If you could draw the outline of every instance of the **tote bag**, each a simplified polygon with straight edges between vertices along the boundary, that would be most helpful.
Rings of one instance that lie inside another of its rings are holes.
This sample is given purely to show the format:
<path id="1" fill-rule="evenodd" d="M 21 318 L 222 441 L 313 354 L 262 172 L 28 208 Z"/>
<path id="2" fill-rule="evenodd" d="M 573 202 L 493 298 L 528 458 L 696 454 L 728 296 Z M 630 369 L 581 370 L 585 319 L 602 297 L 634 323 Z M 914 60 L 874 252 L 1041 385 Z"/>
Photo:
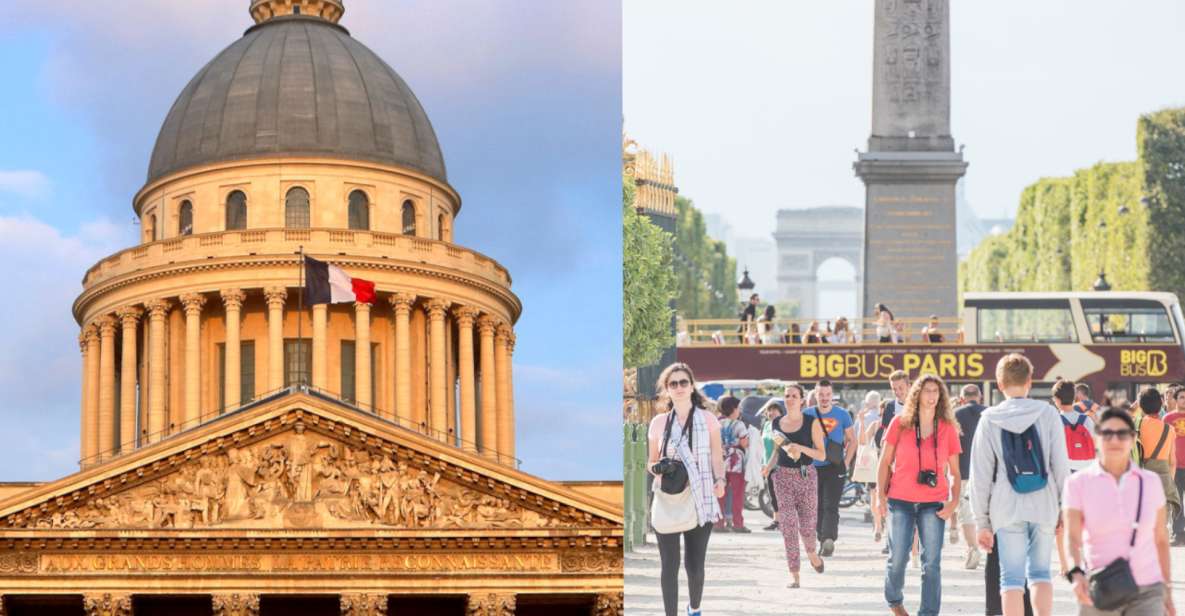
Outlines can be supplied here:
<path id="1" fill-rule="evenodd" d="M 851 475 L 851 481 L 861 483 L 874 483 L 877 479 L 877 473 L 878 453 L 875 446 L 870 443 L 862 446 L 859 448 Z"/>

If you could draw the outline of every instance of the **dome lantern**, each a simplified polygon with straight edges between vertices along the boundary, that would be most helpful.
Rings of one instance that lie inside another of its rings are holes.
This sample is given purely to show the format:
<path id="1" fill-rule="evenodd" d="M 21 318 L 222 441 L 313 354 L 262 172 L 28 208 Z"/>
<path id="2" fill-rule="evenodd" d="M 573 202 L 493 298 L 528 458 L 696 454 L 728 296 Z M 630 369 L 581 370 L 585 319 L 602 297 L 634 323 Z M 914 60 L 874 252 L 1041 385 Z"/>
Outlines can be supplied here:
<path id="1" fill-rule="evenodd" d="M 251 0 L 250 13 L 257 24 L 282 16 L 298 15 L 318 17 L 337 24 L 345 11 L 342 0 Z"/>

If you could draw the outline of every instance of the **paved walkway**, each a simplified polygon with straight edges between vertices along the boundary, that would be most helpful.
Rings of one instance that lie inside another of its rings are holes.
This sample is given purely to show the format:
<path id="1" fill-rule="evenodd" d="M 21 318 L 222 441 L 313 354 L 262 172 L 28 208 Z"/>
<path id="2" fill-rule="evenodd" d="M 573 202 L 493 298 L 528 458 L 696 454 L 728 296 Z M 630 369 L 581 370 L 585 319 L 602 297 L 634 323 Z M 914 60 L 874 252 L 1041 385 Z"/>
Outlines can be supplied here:
<path id="1" fill-rule="evenodd" d="M 884 557 L 879 553 L 883 545 L 872 541 L 871 524 L 863 523 L 863 511 L 841 510 L 840 538 L 834 555 L 826 560 L 826 573 L 817 575 L 809 566 L 804 554 L 800 589 L 786 589 L 789 576 L 780 532 L 760 531 L 770 521 L 760 512 L 746 511 L 746 525 L 755 530 L 752 534 L 713 534 L 709 546 L 703 612 L 705 616 L 811 615 L 888 615 L 883 596 Z M 651 534 L 646 544 L 625 557 L 625 609 L 630 616 L 663 616 L 657 547 Z M 963 568 L 964 545 L 961 536 L 958 545 L 944 545 L 942 614 L 984 614 L 983 564 L 973 572 Z M 1172 548 L 1176 602 L 1180 614 L 1185 603 L 1185 548 Z M 1067 583 L 1055 579 L 1055 615 L 1077 615 L 1077 608 Z M 919 604 L 920 569 L 909 568 L 906 575 L 905 607 L 915 614 Z M 681 603 L 686 606 L 686 581 L 681 571 L 680 580 Z"/>

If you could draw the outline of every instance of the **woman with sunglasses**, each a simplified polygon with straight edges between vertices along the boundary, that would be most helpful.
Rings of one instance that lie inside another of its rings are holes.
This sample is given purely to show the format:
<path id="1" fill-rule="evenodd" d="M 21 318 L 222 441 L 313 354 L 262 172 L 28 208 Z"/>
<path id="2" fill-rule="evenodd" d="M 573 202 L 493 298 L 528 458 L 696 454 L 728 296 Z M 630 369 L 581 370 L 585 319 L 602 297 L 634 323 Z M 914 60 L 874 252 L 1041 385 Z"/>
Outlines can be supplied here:
<path id="1" fill-rule="evenodd" d="M 817 476 L 813 461 L 825 459 L 823 428 L 817 418 L 803 414 L 804 389 L 796 383 L 789 383 L 784 390 L 785 413 L 773 422 L 772 431 L 778 455 L 771 457 L 763 469 L 763 476 L 772 477 L 778 501 L 778 523 L 783 535 L 787 561 L 791 578 L 788 588 L 798 588 L 800 584 L 800 565 L 799 542 L 800 537 L 812 567 L 819 573 L 824 572 L 824 562 L 816 552 Z"/>
<path id="2" fill-rule="evenodd" d="M 1130 460 L 1136 433 L 1134 420 L 1124 411 L 1110 409 L 1100 415 L 1095 427 L 1101 459 L 1068 477 L 1064 488 L 1063 507 L 1065 542 L 1073 566 L 1066 577 L 1073 586 L 1081 616 L 1130 616 L 1175 615 L 1171 592 L 1165 588 L 1166 581 L 1172 580 L 1164 492 L 1157 473 L 1136 467 Z M 1133 600 L 1118 611 L 1104 611 L 1092 606 L 1086 570 L 1104 568 L 1119 557 L 1127 559 L 1139 592 Z"/>
<path id="3" fill-rule="evenodd" d="M 941 612 L 941 553 L 945 531 L 945 522 L 954 515 L 960 502 L 961 482 L 959 466 L 960 443 L 957 425 L 950 407 L 947 386 L 938 376 L 924 373 L 915 381 L 906 397 L 904 411 L 891 420 L 884 434 L 883 450 L 878 471 L 878 515 L 889 514 L 889 557 L 886 567 L 884 594 L 892 615 L 906 616 L 903 592 L 906 565 L 916 529 L 921 545 L 922 574 L 920 616 L 935 616 Z"/>
<path id="4" fill-rule="evenodd" d="M 667 409 L 653 418 L 648 431 L 649 449 L 648 469 L 655 475 L 655 491 L 659 490 L 659 477 L 652 468 L 662 457 L 679 459 L 686 468 L 699 526 L 681 533 L 656 533 L 660 557 L 661 587 L 666 616 L 678 616 L 678 573 L 681 535 L 687 553 L 684 562 L 688 582 L 690 599 L 686 611 L 687 616 L 699 616 L 704 584 L 706 551 L 713 524 L 722 517 L 718 500 L 725 494 L 725 472 L 720 425 L 716 418 L 706 410 L 706 401 L 696 388 L 694 374 L 685 363 L 674 363 L 665 368 L 657 381 L 658 407 Z"/>

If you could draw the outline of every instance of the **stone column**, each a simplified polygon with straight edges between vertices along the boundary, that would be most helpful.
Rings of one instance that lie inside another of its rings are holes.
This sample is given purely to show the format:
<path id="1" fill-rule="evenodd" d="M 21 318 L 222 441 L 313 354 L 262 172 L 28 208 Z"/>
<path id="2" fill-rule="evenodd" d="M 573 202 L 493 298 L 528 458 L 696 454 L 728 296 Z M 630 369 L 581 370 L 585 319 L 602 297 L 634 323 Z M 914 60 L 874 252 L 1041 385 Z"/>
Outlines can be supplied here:
<path id="1" fill-rule="evenodd" d="M 429 381 L 430 426 L 434 437 L 442 441 L 448 441 L 447 426 L 447 392 L 446 379 L 445 314 L 450 304 L 446 301 L 435 298 L 428 301 L 427 308 L 429 319 L 430 364 Z"/>
<path id="2" fill-rule="evenodd" d="M 85 348 L 84 359 L 84 389 L 82 403 L 82 440 L 83 466 L 90 466 L 98 461 L 96 457 L 99 452 L 99 414 L 98 398 L 100 373 L 100 339 L 97 324 L 91 323 L 83 328 L 81 339 Z"/>
<path id="3" fill-rule="evenodd" d="M 225 353 L 224 378 L 225 406 L 219 410 L 219 414 L 240 406 L 241 399 L 241 309 L 246 297 L 246 293 L 239 288 L 221 290 L 220 294 L 224 304 L 226 320 Z"/>
<path id="4" fill-rule="evenodd" d="M 492 458 L 496 456 L 497 439 L 496 432 L 497 396 L 497 384 L 495 360 L 495 332 L 499 324 L 498 320 L 483 315 L 478 322 L 480 337 L 481 407 L 478 419 L 480 436 L 480 448 L 484 456 Z"/>
<path id="5" fill-rule="evenodd" d="M 415 300 L 415 296 L 407 293 L 394 293 L 389 299 L 395 313 L 395 369 L 396 391 L 395 410 L 396 416 L 401 424 L 408 426 L 412 423 L 411 394 L 411 376 L 410 313 Z"/>
<path id="6" fill-rule="evenodd" d="M 213 616 L 260 616 L 260 599 L 258 594 L 214 594 L 212 598 Z"/>
<path id="7" fill-rule="evenodd" d="M 264 289 L 268 310 L 268 391 L 274 391 L 284 387 L 284 368 L 283 311 L 287 295 L 287 288 L 280 286 L 272 286 Z"/>
<path id="8" fill-rule="evenodd" d="M 510 465 L 514 465 L 514 418 L 511 373 L 511 348 L 514 335 L 511 326 L 502 323 L 497 329 L 495 341 L 495 370 L 497 378 L 497 450 L 500 456 L 500 461 Z"/>
<path id="9" fill-rule="evenodd" d="M 317 304 L 312 306 L 312 386 L 323 390 L 327 388 L 328 359 L 327 340 L 327 320 L 328 304 Z"/>
<path id="10" fill-rule="evenodd" d="M 84 615 L 89 616 L 132 616 L 132 604 L 131 595 L 125 594 L 85 594 L 83 599 Z"/>
<path id="11" fill-rule="evenodd" d="M 516 595 L 512 594 L 481 593 L 468 595 L 468 609 L 467 613 L 471 616 L 513 616 L 516 610 Z"/>
<path id="12" fill-rule="evenodd" d="M 127 453 L 136 447 L 136 385 L 138 368 L 137 355 L 137 331 L 139 321 L 144 312 L 139 306 L 127 306 L 117 310 L 117 315 L 121 322 L 122 328 L 121 377 L 118 447 L 119 453 Z"/>
<path id="13" fill-rule="evenodd" d="M 342 594 L 340 598 L 340 616 L 388 616 L 388 596 L 380 594 Z"/>
<path id="14" fill-rule="evenodd" d="M 594 608 L 594 616 L 624 616 L 624 608 L 623 593 L 618 592 L 616 593 L 601 593 L 596 596 Z"/>
<path id="15" fill-rule="evenodd" d="M 370 333 L 371 327 L 371 304 L 358 302 L 355 305 L 355 399 L 356 405 L 363 409 L 374 412 L 372 396 L 371 351 Z"/>
<path id="16" fill-rule="evenodd" d="M 165 421 L 165 402 L 167 395 L 165 383 L 166 364 L 167 360 L 165 351 L 166 335 L 166 318 L 172 306 L 168 300 L 159 299 L 146 302 L 149 317 L 149 354 L 148 359 L 149 369 L 147 442 L 153 443 L 161 439 L 166 426 Z"/>
<path id="17" fill-rule="evenodd" d="M 458 354 L 460 390 L 461 423 L 459 432 L 463 449 L 469 451 L 477 451 L 476 421 L 476 393 L 473 332 L 474 323 L 479 313 L 475 308 L 464 306 L 454 308 L 453 314 L 458 324 L 459 339 L 458 344 Z"/>
<path id="18" fill-rule="evenodd" d="M 199 293 L 188 293 L 180 296 L 180 300 L 184 308 L 186 320 L 184 406 L 182 419 L 178 430 L 183 431 L 194 427 L 200 423 L 200 322 L 202 308 L 206 302 L 206 297 Z"/>
<path id="19" fill-rule="evenodd" d="M 105 315 L 98 320 L 100 335 L 99 403 L 99 419 L 98 423 L 99 443 L 97 451 L 100 460 L 109 459 L 114 452 L 116 436 L 115 415 L 115 341 L 117 322 L 112 315 Z"/>

